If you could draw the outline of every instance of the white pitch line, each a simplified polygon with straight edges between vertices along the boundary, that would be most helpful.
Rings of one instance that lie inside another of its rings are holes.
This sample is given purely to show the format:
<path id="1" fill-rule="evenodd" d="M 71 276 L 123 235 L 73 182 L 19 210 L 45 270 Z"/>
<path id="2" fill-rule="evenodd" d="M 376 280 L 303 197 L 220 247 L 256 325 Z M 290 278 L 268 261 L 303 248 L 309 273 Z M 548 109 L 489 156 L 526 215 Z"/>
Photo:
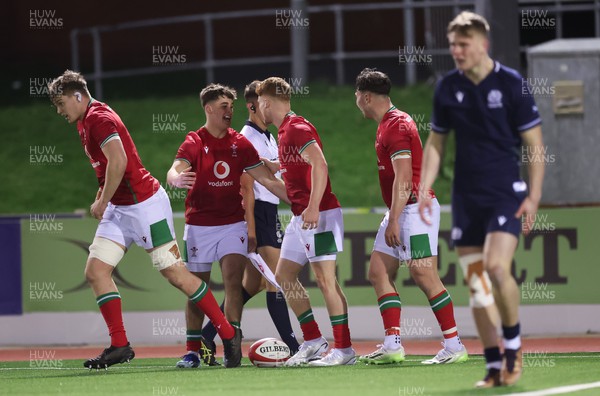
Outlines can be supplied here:
<path id="1" fill-rule="evenodd" d="M 526 392 L 518 393 L 512 393 L 504 396 L 541 396 L 554 395 L 568 393 L 583 390 L 591 389 L 596 388 L 600 388 L 600 381 L 598 382 L 590 383 L 573 385 L 558 387 L 550 388 L 542 390 Z"/>

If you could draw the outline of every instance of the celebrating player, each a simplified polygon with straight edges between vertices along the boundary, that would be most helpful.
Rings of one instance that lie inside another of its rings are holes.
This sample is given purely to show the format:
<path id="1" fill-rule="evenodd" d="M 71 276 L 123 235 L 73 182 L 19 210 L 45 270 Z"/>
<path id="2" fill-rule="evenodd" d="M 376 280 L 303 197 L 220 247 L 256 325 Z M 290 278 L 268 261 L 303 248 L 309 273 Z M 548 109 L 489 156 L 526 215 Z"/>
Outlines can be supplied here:
<path id="1" fill-rule="evenodd" d="M 419 216 L 417 200 L 422 152 L 421 141 L 415 124 L 411 117 L 393 106 L 389 96 L 391 81 L 387 75 L 374 69 L 364 69 L 356 78 L 356 104 L 366 118 L 378 121 L 378 126 L 375 144 L 382 195 L 388 209 L 378 231 L 370 260 L 369 277 L 376 293 L 385 331 L 384 342 L 377 350 L 360 358 L 363 362 L 378 364 L 396 363 L 405 360 L 404 350 L 401 344 L 400 329 L 401 301 L 394 283 L 400 261 L 406 262 L 413 279 L 426 296 L 442 330 L 444 339 L 443 348 L 432 359 L 422 362 L 426 364 L 443 364 L 466 361 L 468 357 L 467 351 L 460 341 L 455 321 L 452 301 L 437 272 L 437 246 L 440 216 L 438 203 L 431 189 L 426 191 L 432 198 L 431 224 L 425 224 Z"/>
<path id="2" fill-rule="evenodd" d="M 104 368 L 133 359 L 134 353 L 127 338 L 122 318 L 121 297 L 112 278 L 112 272 L 132 243 L 136 243 L 149 253 L 153 264 L 169 282 L 190 297 L 190 302 L 196 309 L 204 312 L 216 323 L 224 343 L 227 356 L 241 355 L 241 345 L 233 342 L 235 331 L 233 327 L 225 318 L 206 283 L 195 277 L 182 265 L 173 227 L 172 213 L 169 198 L 159 183 L 143 166 L 131 136 L 120 118 L 109 106 L 92 98 L 87 88 L 86 81 L 80 73 L 67 70 L 49 84 L 49 93 L 58 113 L 70 123 L 76 123 L 82 144 L 99 181 L 99 189 L 90 210 L 91 215 L 100 220 L 89 254 L 85 270 L 86 279 L 92 288 L 98 305 L 107 325 L 111 339 L 111 345 L 98 356 L 83 363 L 86 368 Z"/>
<path id="3" fill-rule="evenodd" d="M 248 229 L 249 251 L 257 250 L 258 254 L 262 257 L 270 269 L 274 274 L 280 253 L 281 244 L 283 236 L 277 208 L 280 199 L 259 183 L 256 182 L 245 172 L 242 176 L 242 193 Z M 244 303 L 266 287 L 267 308 L 281 338 L 288 345 L 291 354 L 297 353 L 299 346 L 290 323 L 287 305 L 283 296 L 270 282 L 265 282 L 265 277 L 247 260 L 243 283 L 243 299 Z M 250 141 L 260 156 L 278 163 L 278 147 L 275 139 L 268 130 L 258 112 L 258 96 L 255 91 L 258 81 L 254 81 L 245 87 L 244 96 L 249 116 L 248 120 L 240 133 Z M 202 334 L 205 343 L 212 347 L 212 340 L 216 334 L 215 327 L 210 323 L 204 327 Z M 210 354 L 205 353 L 203 357 L 205 363 L 210 364 L 214 361 Z M 254 239 L 254 248 L 249 247 Z"/>
<path id="4" fill-rule="evenodd" d="M 348 321 L 348 311 L 346 299 L 337 281 L 336 274 L 336 254 L 343 249 L 343 219 L 339 202 L 331 190 L 327 165 L 318 133 L 311 123 L 292 112 L 290 103 L 291 87 L 284 79 L 272 77 L 261 82 L 256 89 L 259 107 L 265 125 L 273 124 L 278 128 L 279 154 L 280 165 L 288 196 L 292 202 L 293 217 L 286 230 L 276 271 L 276 277 L 284 292 L 287 301 L 298 318 L 305 339 L 298 352 L 285 363 L 291 366 L 308 363 L 317 366 L 326 366 L 354 364 L 356 359 L 351 343 Z M 318 359 L 328 348 L 328 343 L 322 335 L 314 318 L 309 300 L 305 290 L 298 279 L 298 274 L 308 261 L 316 276 L 317 283 L 323 294 L 333 329 L 335 345 L 325 357 Z"/>
<path id="5" fill-rule="evenodd" d="M 167 175 L 167 181 L 173 187 L 189 189 L 186 200 L 184 240 L 184 261 L 191 272 L 205 282 L 209 283 L 213 260 L 220 262 L 225 290 L 225 315 L 235 328 L 235 346 L 242 342 L 240 326 L 243 303 L 242 282 L 248 247 L 248 235 L 240 193 L 240 176 L 245 171 L 288 203 L 284 184 L 264 166 L 252 144 L 230 127 L 236 93 L 234 89 L 218 84 L 210 84 L 201 91 L 200 98 L 206 117 L 206 124 L 198 130 L 189 133 L 179 149 L 175 160 Z M 188 303 L 186 307 L 187 339 L 187 352 L 176 367 L 197 367 L 199 363 L 198 352 L 201 347 L 201 332 L 204 315 L 194 304 Z M 241 353 L 234 356 L 225 356 L 225 368 L 240 366 Z M 219 331 L 220 322 L 212 322 Z"/>
<path id="6" fill-rule="evenodd" d="M 448 134 L 452 128 L 456 134 L 456 157 L 452 198 L 453 227 L 451 235 L 458 252 L 460 263 L 471 292 L 471 307 L 484 349 L 487 371 L 486 377 L 475 386 L 486 388 L 503 384 L 512 385 L 521 377 L 522 359 L 519 317 L 519 289 L 511 273 L 511 265 L 521 229 L 527 234 L 533 225 L 541 196 L 544 167 L 543 161 L 528 163 L 529 189 L 519 174 L 519 162 L 516 152 L 522 144 L 534 151 L 542 148 L 541 120 L 532 97 L 523 86 L 523 78 L 516 72 L 489 58 L 488 22 L 480 15 L 464 11 L 448 25 L 448 38 L 456 69 L 448 73 L 438 84 L 435 91 L 431 133 L 426 144 L 423 158 L 421 195 L 419 209 L 422 217 L 426 220 L 433 207 L 432 201 L 425 193 L 432 185 L 437 175 Z M 496 306 L 500 314 L 502 325 L 504 352 L 502 356 L 498 345 L 495 326 Z M 526 215 L 525 223 L 521 222 L 521 215 Z"/>

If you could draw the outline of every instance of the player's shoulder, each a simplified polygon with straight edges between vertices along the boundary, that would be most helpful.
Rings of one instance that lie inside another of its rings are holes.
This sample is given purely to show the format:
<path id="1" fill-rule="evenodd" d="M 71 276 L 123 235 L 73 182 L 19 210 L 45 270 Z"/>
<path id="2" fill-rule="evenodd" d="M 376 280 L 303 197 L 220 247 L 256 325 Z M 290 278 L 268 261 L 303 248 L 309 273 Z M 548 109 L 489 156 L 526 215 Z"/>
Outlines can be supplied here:
<path id="1" fill-rule="evenodd" d="M 206 128 L 202 127 L 201 128 L 195 131 L 190 131 L 186 136 L 185 141 L 188 142 L 198 143 L 202 143 L 202 135 L 204 131 L 205 133 L 205 129 Z"/>
<path id="2" fill-rule="evenodd" d="M 438 87 L 442 87 L 452 83 L 460 79 L 461 75 L 460 71 L 457 69 L 452 69 L 446 73 L 438 80 L 437 85 Z"/>
<path id="3" fill-rule="evenodd" d="M 312 123 L 303 117 L 298 115 L 294 115 L 290 117 L 290 120 L 288 125 L 290 128 L 315 132 L 316 132 L 316 129 Z"/>
<path id="4" fill-rule="evenodd" d="M 239 133 L 239 134 L 243 136 L 249 140 L 252 141 L 260 136 L 261 132 L 257 128 L 259 127 L 254 124 L 250 122 L 247 122 L 241 129 Z"/>
<path id="5" fill-rule="evenodd" d="M 395 110 L 390 111 L 382 124 L 385 130 L 392 131 L 409 131 L 409 128 L 405 127 L 408 125 L 413 125 L 414 121 L 410 114 L 398 109 L 393 109 Z"/>
<path id="6" fill-rule="evenodd" d="M 98 101 L 94 100 L 90 105 L 86 117 L 86 121 L 95 121 L 103 119 L 111 119 L 111 120 L 115 119 L 116 113 L 105 103 Z"/>
<path id="7" fill-rule="evenodd" d="M 521 74 L 516 70 L 501 64 L 496 60 L 494 70 L 500 76 L 507 80 L 521 84 L 523 78 Z"/>

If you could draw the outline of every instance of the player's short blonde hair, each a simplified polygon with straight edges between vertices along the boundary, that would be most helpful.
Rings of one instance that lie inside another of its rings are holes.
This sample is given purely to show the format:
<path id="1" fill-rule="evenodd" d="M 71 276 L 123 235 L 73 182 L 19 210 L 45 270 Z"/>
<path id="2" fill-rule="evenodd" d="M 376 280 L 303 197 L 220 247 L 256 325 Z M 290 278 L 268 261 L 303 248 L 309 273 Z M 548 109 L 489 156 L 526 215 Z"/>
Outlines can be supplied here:
<path id="1" fill-rule="evenodd" d="M 463 11 L 454 18 L 449 24 L 447 29 L 447 33 L 456 33 L 462 36 L 471 36 L 473 32 L 475 32 L 487 37 L 490 29 L 488 22 L 484 17 L 470 11 Z"/>
<path id="2" fill-rule="evenodd" d="M 270 96 L 286 102 L 289 102 L 291 98 L 291 87 L 283 78 L 277 77 L 269 77 L 263 81 L 258 84 L 255 91 L 258 96 Z"/>

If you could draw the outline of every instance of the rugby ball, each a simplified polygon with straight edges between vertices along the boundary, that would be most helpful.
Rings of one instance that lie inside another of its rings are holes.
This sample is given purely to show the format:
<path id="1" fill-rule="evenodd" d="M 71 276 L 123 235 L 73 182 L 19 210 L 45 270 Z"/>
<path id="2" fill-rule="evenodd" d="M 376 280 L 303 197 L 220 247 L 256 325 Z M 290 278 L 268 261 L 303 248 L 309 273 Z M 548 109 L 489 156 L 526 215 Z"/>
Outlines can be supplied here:
<path id="1" fill-rule="evenodd" d="M 284 362 L 289 359 L 290 355 L 289 347 L 282 341 L 275 338 L 264 338 L 255 342 L 251 345 L 248 353 L 248 357 L 252 364 L 258 367 L 278 367 L 283 366 Z"/>

